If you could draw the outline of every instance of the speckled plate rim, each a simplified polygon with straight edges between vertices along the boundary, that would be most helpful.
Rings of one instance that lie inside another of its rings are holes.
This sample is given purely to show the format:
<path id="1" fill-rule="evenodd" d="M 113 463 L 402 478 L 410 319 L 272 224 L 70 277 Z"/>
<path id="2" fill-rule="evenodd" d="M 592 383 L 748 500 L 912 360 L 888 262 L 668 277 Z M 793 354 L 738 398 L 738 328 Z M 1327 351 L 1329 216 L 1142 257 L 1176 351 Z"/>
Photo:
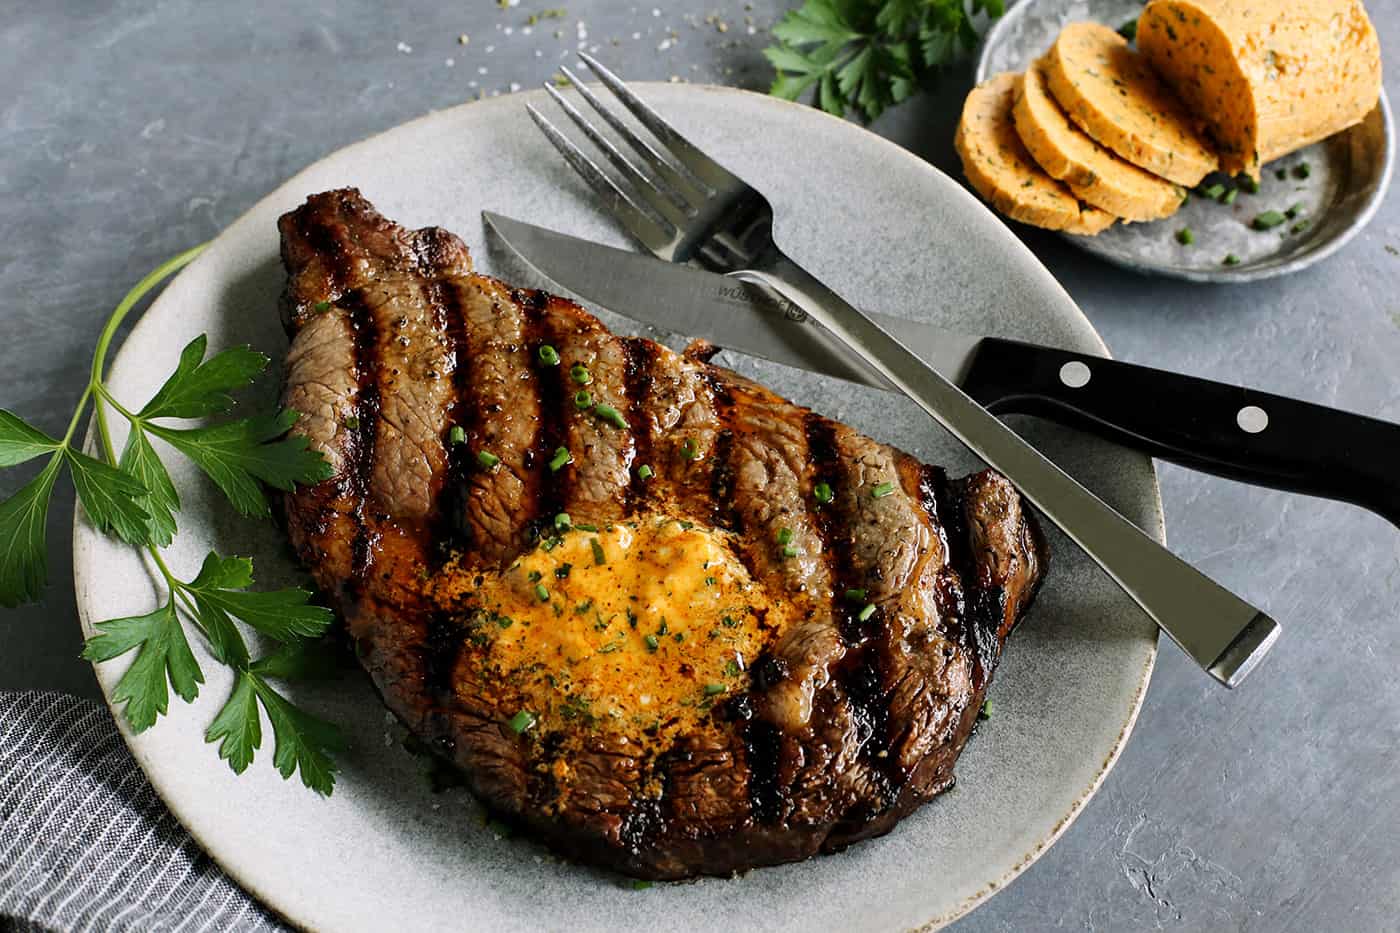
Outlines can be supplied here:
<path id="1" fill-rule="evenodd" d="M 939 929 L 963 917 L 1011 883 L 1042 856 L 1078 818 L 1119 759 L 1138 720 L 1160 647 L 1159 632 L 1153 632 L 1129 708 L 1112 747 L 1089 784 L 1049 831 L 1021 855 L 1009 869 L 949 911 L 932 916 L 915 928 L 922 933 Z M 315 930 L 318 926 L 297 917 L 297 911 L 220 853 L 217 839 L 200 836 L 182 816 L 153 759 L 131 731 L 112 695 L 121 672 L 109 664 L 93 663 L 94 673 L 121 735 L 160 799 L 218 867 L 266 906 L 298 929 Z M 232 236 L 265 201 L 286 190 L 300 187 L 301 180 L 330 158 L 351 154 L 392 133 L 439 118 L 443 113 L 475 108 L 523 107 L 525 103 L 539 103 L 545 95 L 541 89 L 481 99 L 427 113 L 331 152 L 306 166 L 244 212 L 207 244 L 209 253 L 224 239 Z M 88 579 L 96 573 L 96 543 L 102 536 L 94 531 L 79 505 L 75 505 L 73 521 L 73 576 L 80 626 L 85 639 L 96 635 L 95 623 L 101 619 L 100 608 L 86 597 Z M 893 142 L 818 109 L 739 88 L 711 85 L 684 85 L 695 92 L 738 95 L 761 101 L 764 106 L 801 110 L 809 119 L 830 121 L 844 132 L 859 129 L 891 155 L 926 171 L 944 175 L 939 169 Z M 162 288 L 112 358 L 108 372 L 119 370 L 137 337 L 158 325 L 164 295 L 180 277 L 198 271 L 207 258 L 203 253 Z M 1090 321 L 1033 253 L 1002 224 L 1008 248 L 1026 253 L 1044 273 L 1045 285 L 1059 290 L 1073 310 L 1073 321 L 1108 359 L 1112 354 Z M 1147 461 L 1151 474 L 1151 521 L 1145 532 L 1165 544 L 1165 517 L 1155 463 Z M 968 210 L 985 212 L 1001 222 L 980 200 L 955 182 Z M 674 91 L 675 85 L 662 82 L 630 82 L 639 91 L 662 88 Z M 95 443 L 95 427 L 90 424 L 84 442 L 90 451 Z"/>
<path id="2" fill-rule="evenodd" d="M 1395 131 L 1393 114 L 1386 91 L 1382 85 L 1377 106 L 1382 115 L 1384 148 L 1382 173 L 1371 195 L 1344 228 L 1320 245 L 1280 262 L 1265 262 L 1237 269 L 1193 269 L 1133 263 L 1115 255 L 1089 248 L 1084 238 L 1066 233 L 1063 237 L 1097 258 L 1110 264 L 1136 273 L 1207 284 L 1244 284 L 1294 273 L 1329 258 L 1345 246 L 1368 225 L 1386 196 L 1393 176 L 1395 157 Z M 1021 16 L 1033 5 L 1052 0 L 1018 0 L 995 23 L 984 36 L 979 48 L 974 80 L 979 85 L 990 77 L 989 50 L 1000 44 Z"/>

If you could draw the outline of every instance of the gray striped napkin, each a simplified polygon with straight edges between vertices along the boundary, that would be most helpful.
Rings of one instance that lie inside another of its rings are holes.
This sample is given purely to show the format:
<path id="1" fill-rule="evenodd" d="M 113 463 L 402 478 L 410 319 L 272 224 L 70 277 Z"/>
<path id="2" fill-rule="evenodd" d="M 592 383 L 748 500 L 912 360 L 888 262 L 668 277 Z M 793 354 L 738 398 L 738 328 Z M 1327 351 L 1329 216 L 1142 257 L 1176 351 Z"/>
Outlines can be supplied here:
<path id="1" fill-rule="evenodd" d="M 151 788 L 120 737 L 108 710 L 92 702 L 52 692 L 0 692 L 0 931 L 259 931 L 281 931 L 287 928 L 225 876 L 178 823 Z"/>

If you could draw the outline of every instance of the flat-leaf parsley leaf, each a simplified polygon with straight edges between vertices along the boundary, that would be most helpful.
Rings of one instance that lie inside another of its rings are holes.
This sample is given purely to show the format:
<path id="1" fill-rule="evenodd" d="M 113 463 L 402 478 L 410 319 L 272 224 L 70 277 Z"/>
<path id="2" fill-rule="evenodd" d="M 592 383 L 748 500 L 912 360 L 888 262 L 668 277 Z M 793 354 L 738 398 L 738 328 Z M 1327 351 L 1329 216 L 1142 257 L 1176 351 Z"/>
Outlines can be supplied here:
<path id="1" fill-rule="evenodd" d="M 194 461 L 245 516 L 269 515 L 263 484 L 282 490 L 328 478 L 331 468 L 303 437 L 288 434 L 299 416 L 294 412 L 190 426 L 165 424 L 164 419 L 197 419 L 227 413 L 236 405 L 232 393 L 250 384 L 266 367 L 269 358 L 247 347 L 232 347 L 207 358 L 208 340 L 203 334 L 185 345 L 175 370 L 146 405 L 134 413 L 114 398 L 104 379 L 105 357 L 119 325 L 145 294 L 200 253 L 202 246 L 177 256 L 142 279 L 114 310 L 98 339 L 88 382 L 61 440 L 0 409 L 0 469 L 48 456 L 38 474 L 0 505 L 0 605 L 12 606 L 39 598 L 46 580 L 46 518 L 56 480 L 66 467 L 92 525 L 144 550 L 165 583 L 164 602 L 152 612 L 101 621 L 83 649 L 83 657 L 101 664 L 135 652 L 112 693 L 134 731 L 146 730 L 168 711 L 171 691 L 187 702 L 194 701 L 205 678 L 187 637 L 186 624 L 202 637 L 214 659 L 234 671 L 233 691 L 205 733 L 236 774 L 247 769 L 262 741 L 261 715 L 266 714 L 276 740 L 272 761 L 284 778 L 298 772 L 304 785 L 326 796 L 333 791 L 336 767 L 332 755 L 342 744 L 338 728 L 296 706 L 269 682 L 313 676 L 326 666 L 306 642 L 324 635 L 332 620 L 330 610 L 312 603 L 312 592 L 298 588 L 255 592 L 252 560 L 210 553 L 193 581 L 179 580 L 158 549 L 173 542 L 181 499 L 151 438 L 158 438 Z M 73 440 L 90 403 L 97 436 L 96 457 L 80 449 Z M 107 419 L 112 411 L 126 420 L 129 431 L 120 458 L 116 453 Z M 254 662 L 241 625 L 257 632 L 269 650 Z"/>
<path id="2" fill-rule="evenodd" d="M 778 73 L 769 93 L 793 101 L 813 87 L 817 105 L 838 116 L 852 114 L 867 122 L 931 84 L 942 66 L 952 63 L 961 51 L 971 51 L 980 39 L 972 18 L 982 13 L 994 19 L 1004 12 L 1003 0 L 973 0 L 967 7 L 962 0 L 805 0 L 801 7 L 790 12 L 771 29 L 778 43 L 763 52 Z"/>

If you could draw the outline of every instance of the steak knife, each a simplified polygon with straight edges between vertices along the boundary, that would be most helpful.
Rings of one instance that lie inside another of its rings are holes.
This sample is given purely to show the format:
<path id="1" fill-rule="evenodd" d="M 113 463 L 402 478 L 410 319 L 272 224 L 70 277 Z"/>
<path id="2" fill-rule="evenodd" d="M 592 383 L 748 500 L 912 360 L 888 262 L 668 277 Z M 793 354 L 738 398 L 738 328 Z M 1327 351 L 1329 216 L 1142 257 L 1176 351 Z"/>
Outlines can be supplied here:
<path id="1" fill-rule="evenodd" d="M 1261 486 L 1348 502 L 1372 510 L 1400 527 L 1400 425 L 1291 398 L 1085 354 L 996 337 L 967 336 L 906 319 L 871 313 L 871 318 L 984 407 L 998 414 L 1030 414 L 1083 430 L 1182 466 Z M 892 391 L 899 391 L 796 306 L 775 293 L 731 277 L 588 241 L 485 211 L 482 218 L 504 243 L 540 274 L 587 301 L 637 321 L 765 359 Z"/>

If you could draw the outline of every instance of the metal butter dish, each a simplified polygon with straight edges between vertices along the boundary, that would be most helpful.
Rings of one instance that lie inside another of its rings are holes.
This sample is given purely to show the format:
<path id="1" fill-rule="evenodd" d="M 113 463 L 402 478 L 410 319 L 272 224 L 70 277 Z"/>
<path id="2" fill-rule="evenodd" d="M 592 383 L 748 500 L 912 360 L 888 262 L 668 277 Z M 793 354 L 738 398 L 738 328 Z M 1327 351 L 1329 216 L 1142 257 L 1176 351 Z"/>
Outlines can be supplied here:
<path id="1" fill-rule="evenodd" d="M 1202 282 L 1233 283 L 1252 281 L 1298 271 L 1336 252 L 1370 220 L 1388 189 L 1393 163 L 1393 118 L 1383 89 L 1377 106 L 1362 123 L 1265 166 L 1256 194 L 1240 189 L 1229 205 L 1194 192 L 1180 211 L 1168 219 L 1147 223 L 1118 224 L 1095 237 L 1067 236 L 1076 245 L 1112 263 L 1142 272 Z M 1134 0 L 1025 0 L 1012 7 L 988 34 L 980 52 L 976 73 L 978 83 L 1002 71 L 1023 71 L 1050 46 L 1064 24 L 1090 19 L 1116 28 L 1140 15 L 1142 4 Z M 1283 221 L 1266 230 L 1254 229 L 1254 218 L 1271 210 L 1285 216 Z M 1181 243 L 1181 231 L 1190 229 L 1190 243 Z M 1208 188 L 1217 178 L 1213 175 L 1203 183 Z"/>

